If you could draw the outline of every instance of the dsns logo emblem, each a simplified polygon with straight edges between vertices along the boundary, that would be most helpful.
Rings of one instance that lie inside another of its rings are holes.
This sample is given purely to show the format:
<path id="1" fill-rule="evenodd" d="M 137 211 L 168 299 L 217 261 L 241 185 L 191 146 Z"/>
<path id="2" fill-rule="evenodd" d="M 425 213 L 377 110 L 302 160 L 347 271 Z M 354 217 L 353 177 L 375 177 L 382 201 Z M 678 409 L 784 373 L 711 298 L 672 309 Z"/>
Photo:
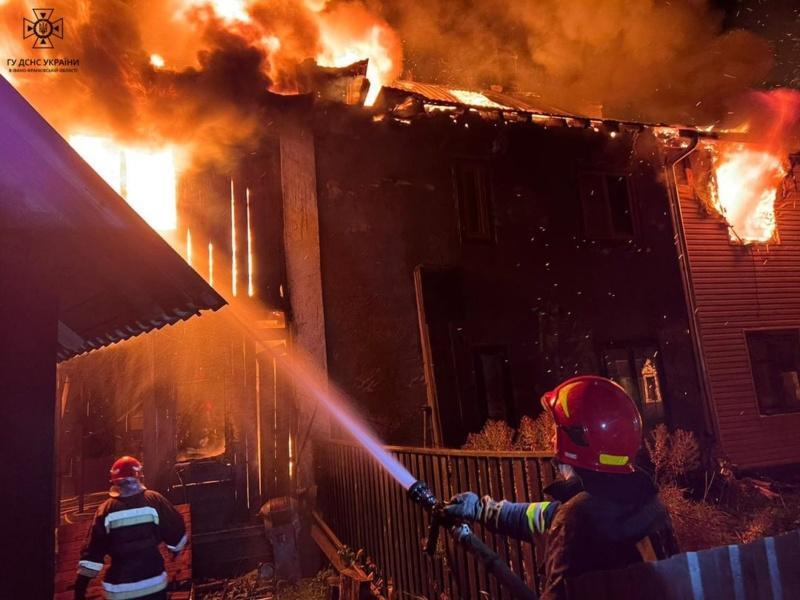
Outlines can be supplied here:
<path id="1" fill-rule="evenodd" d="M 26 18 L 23 19 L 23 39 L 35 36 L 36 38 L 33 45 L 33 49 L 47 49 L 54 48 L 52 40 L 52 35 L 63 40 L 63 17 L 53 22 L 50 18 L 55 9 L 50 8 L 34 8 L 33 11 L 36 21 L 32 21 Z"/>

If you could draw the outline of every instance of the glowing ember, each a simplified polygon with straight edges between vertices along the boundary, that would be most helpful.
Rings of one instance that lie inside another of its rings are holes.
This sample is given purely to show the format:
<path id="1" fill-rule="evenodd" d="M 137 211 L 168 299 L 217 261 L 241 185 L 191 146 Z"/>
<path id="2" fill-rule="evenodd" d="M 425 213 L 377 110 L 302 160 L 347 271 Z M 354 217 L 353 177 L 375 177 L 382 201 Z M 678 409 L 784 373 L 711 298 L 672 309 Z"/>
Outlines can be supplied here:
<path id="1" fill-rule="evenodd" d="M 209 242 L 208 247 L 208 283 L 213 286 L 214 282 L 214 277 L 213 266 L 214 268 L 213 259 L 213 244 Z"/>
<path id="2" fill-rule="evenodd" d="M 460 103 L 470 106 L 495 109 L 506 110 L 509 108 L 493 101 L 481 93 L 471 91 L 455 89 L 450 89 L 450 93 L 457 98 Z"/>
<path id="3" fill-rule="evenodd" d="M 231 285 L 232 295 L 237 297 L 237 282 L 238 278 L 237 259 L 237 247 L 236 224 L 234 181 L 231 178 L 230 185 L 230 208 L 231 230 L 231 251 L 232 269 L 231 273 L 232 279 Z"/>
<path id="4" fill-rule="evenodd" d="M 246 187 L 246 210 L 247 232 L 247 268 L 248 290 L 248 297 L 254 297 L 253 267 L 252 231 L 251 222 L 250 190 Z"/>
<path id="5" fill-rule="evenodd" d="M 157 54 L 151 54 L 150 58 L 150 62 L 152 66 L 159 69 L 165 67 L 165 60 L 161 55 Z"/>
<path id="6" fill-rule="evenodd" d="M 775 232 L 776 225 L 774 204 L 778 190 L 786 173 L 779 156 L 768 151 L 739 144 L 716 149 L 714 156 L 714 178 L 717 186 L 712 186 L 711 194 L 714 207 L 729 223 L 731 240 L 747 244 L 755 242 L 767 242 L 771 240 Z"/>
<path id="7" fill-rule="evenodd" d="M 176 203 L 176 170 L 172 149 L 166 149 L 154 151 L 119 146 L 107 138 L 82 135 L 70 136 L 68 141 L 77 152 L 110 186 L 127 201 L 130 206 L 152 227 L 160 232 L 174 230 L 177 224 Z"/>

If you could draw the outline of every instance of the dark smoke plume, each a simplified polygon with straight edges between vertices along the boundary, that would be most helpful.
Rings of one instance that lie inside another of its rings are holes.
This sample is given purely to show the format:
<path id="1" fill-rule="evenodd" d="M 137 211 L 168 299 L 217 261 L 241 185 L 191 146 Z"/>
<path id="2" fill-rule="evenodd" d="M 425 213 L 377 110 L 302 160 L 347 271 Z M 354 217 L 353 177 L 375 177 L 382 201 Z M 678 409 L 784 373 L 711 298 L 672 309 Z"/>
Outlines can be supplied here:
<path id="1" fill-rule="evenodd" d="M 722 31 L 722 14 L 711 9 L 705 0 L 568 0 L 430 0 L 410 2 L 406 0 L 375 0 L 372 6 L 398 27 L 406 44 L 407 70 L 416 79 L 483 88 L 493 85 L 537 93 L 545 103 L 574 111 L 602 103 L 605 116 L 660 122 L 712 122 L 725 116 L 727 101 L 761 82 L 771 67 L 772 54 L 767 42 L 744 30 Z"/>

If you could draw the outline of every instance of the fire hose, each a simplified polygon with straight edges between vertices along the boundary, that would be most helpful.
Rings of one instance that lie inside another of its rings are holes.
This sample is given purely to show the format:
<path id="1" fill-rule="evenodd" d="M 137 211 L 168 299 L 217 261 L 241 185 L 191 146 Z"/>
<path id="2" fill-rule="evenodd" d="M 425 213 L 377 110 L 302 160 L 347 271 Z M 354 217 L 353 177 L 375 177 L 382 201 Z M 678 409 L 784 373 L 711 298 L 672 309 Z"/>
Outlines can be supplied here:
<path id="1" fill-rule="evenodd" d="M 493 575 L 501 586 L 507 589 L 513 597 L 525 600 L 537 600 L 537 594 L 527 586 L 521 578 L 509 568 L 507 564 L 473 532 L 469 525 L 463 521 L 454 519 L 446 514 L 444 503 L 436 498 L 433 492 L 425 482 L 417 480 L 408 490 L 408 497 L 430 514 L 428 534 L 424 549 L 427 554 L 433 556 L 437 548 L 440 531 L 443 527 L 448 529 L 454 541 L 466 551 L 474 556 L 483 564 L 487 571 Z"/>

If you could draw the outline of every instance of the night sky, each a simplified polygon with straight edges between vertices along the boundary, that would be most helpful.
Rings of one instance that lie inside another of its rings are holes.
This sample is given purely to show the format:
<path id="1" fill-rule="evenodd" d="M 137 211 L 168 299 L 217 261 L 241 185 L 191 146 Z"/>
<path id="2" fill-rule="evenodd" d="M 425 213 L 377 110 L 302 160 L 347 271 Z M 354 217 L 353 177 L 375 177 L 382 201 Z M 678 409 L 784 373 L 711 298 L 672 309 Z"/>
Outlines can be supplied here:
<path id="1" fill-rule="evenodd" d="M 764 83 L 765 87 L 786 86 L 800 88 L 800 0 L 714 0 L 715 4 L 726 12 L 725 26 L 729 28 L 744 28 L 752 31 L 769 40 L 773 47 L 776 57 L 775 65 L 769 77 Z"/>

